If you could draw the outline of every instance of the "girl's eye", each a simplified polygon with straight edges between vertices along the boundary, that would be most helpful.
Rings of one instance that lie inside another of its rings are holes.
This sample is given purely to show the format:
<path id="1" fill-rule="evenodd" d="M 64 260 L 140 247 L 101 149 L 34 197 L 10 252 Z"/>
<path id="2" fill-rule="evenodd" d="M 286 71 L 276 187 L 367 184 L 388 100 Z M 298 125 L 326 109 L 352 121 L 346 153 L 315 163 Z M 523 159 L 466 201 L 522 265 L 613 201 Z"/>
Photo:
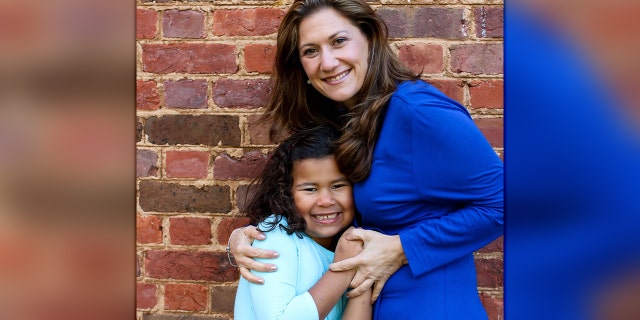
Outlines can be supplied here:
<path id="1" fill-rule="evenodd" d="M 345 184 L 336 184 L 338 185 L 334 185 L 333 184 L 332 189 L 339 189 L 344 187 L 348 185 Z"/>
<path id="2" fill-rule="evenodd" d="M 313 187 L 308 187 L 301 190 L 308 192 L 312 192 L 317 191 L 317 188 Z"/>

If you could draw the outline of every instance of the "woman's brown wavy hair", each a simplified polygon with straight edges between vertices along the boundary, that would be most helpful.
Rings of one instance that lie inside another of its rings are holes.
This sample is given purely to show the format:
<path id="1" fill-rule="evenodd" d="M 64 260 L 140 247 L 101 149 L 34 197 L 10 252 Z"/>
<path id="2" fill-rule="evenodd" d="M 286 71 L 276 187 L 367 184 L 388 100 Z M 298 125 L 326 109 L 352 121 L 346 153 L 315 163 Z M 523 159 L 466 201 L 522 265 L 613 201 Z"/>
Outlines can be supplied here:
<path id="1" fill-rule="evenodd" d="M 370 173 L 374 146 L 378 137 L 388 100 L 401 81 L 414 80 L 418 77 L 402 64 L 388 42 L 388 30 L 386 24 L 364 0 L 298 0 L 292 4 L 283 19 L 278 31 L 276 52 L 272 77 L 273 91 L 261 120 L 272 123 L 269 134 L 272 141 L 278 141 L 289 134 L 311 125 L 327 124 L 336 125 L 342 128 L 343 136 L 339 139 L 336 153 L 336 159 L 341 170 L 354 182 L 364 180 Z M 348 113 L 341 116 L 338 110 L 343 106 L 327 98 L 306 83 L 307 77 L 302 66 L 298 49 L 299 24 L 303 19 L 314 13 L 327 8 L 336 10 L 358 27 L 368 40 L 369 44 L 368 69 L 362 87 L 356 95 L 356 104 L 350 108 Z"/>

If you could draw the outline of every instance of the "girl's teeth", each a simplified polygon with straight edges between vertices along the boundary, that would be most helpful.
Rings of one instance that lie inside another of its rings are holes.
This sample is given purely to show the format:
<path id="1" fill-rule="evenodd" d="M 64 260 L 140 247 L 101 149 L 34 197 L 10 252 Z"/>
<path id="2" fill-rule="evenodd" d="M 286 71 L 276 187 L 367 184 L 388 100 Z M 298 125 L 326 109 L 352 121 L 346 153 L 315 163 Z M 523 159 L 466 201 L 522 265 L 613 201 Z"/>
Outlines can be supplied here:
<path id="1" fill-rule="evenodd" d="M 316 216 L 316 219 L 321 221 L 326 220 L 335 219 L 337 216 L 337 214 L 333 213 L 335 214 L 325 215 L 320 215 Z"/>

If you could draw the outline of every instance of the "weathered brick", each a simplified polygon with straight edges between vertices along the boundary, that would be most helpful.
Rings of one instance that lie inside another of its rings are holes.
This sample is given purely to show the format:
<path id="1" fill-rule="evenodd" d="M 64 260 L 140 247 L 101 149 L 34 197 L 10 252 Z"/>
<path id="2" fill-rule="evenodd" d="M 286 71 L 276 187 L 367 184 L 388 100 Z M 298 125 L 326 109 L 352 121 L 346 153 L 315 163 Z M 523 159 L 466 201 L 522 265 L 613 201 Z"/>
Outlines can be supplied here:
<path id="1" fill-rule="evenodd" d="M 211 213 L 228 213 L 231 209 L 230 188 L 227 186 L 196 186 L 184 185 L 173 183 L 168 183 L 151 180 L 140 181 L 139 204 L 143 210 L 152 212 Z"/>
<path id="2" fill-rule="evenodd" d="M 155 314 L 143 314 L 142 317 L 143 320 L 229 320 L 229 317 L 214 315 L 205 315 L 183 314 L 166 314 L 159 313 Z"/>
<path id="3" fill-rule="evenodd" d="M 474 120 L 476 124 L 489 142 L 492 146 L 500 148 L 504 146 L 504 135 L 503 133 L 504 129 L 503 118 L 479 118 Z"/>
<path id="4" fill-rule="evenodd" d="M 168 81 L 164 82 L 165 100 L 165 106 L 172 108 L 189 108 L 198 109 L 207 108 L 207 90 L 208 86 L 206 80 L 181 79 L 176 81 Z"/>
<path id="5" fill-rule="evenodd" d="M 418 37 L 431 37 L 447 39 L 459 39 L 467 37 L 468 23 L 464 17 L 464 9 L 460 8 L 436 7 L 427 6 L 417 9 L 415 14 L 414 23 L 410 24 L 414 27 L 413 36 Z"/>
<path id="6" fill-rule="evenodd" d="M 431 73 L 440 73 L 444 71 L 443 50 L 442 45 L 426 44 L 408 44 L 399 47 L 398 52 L 400 60 L 408 66 L 414 74 Z"/>
<path id="7" fill-rule="evenodd" d="M 504 25 L 503 21 L 504 11 L 503 7 L 487 7 L 483 6 L 481 7 L 475 7 L 474 11 L 476 30 L 476 36 L 480 38 L 498 38 L 503 37 L 504 33 L 503 25 Z"/>
<path id="8" fill-rule="evenodd" d="M 158 26 L 158 13 L 154 10 L 146 9 L 142 9 L 138 8 L 136 11 L 136 39 L 152 39 L 156 37 Z"/>
<path id="9" fill-rule="evenodd" d="M 484 306 L 490 320 L 504 320 L 504 302 L 502 298 L 494 297 L 491 296 L 486 293 L 480 293 L 481 302 Z"/>
<path id="10" fill-rule="evenodd" d="M 136 290 L 136 308 L 141 309 L 147 309 L 155 307 L 157 304 L 157 286 L 153 284 L 141 283 L 137 283 Z"/>
<path id="11" fill-rule="evenodd" d="M 153 177 L 157 176 L 158 168 L 157 164 L 158 156 L 156 152 L 151 150 L 138 149 L 136 152 L 136 177 Z"/>
<path id="12" fill-rule="evenodd" d="M 237 207 L 241 213 L 246 213 L 246 208 L 248 204 L 247 202 L 249 197 L 249 193 L 251 190 L 248 185 L 240 185 L 236 190 L 236 199 Z"/>
<path id="13" fill-rule="evenodd" d="M 145 266 L 146 276 L 151 278 L 185 280 L 196 280 L 220 282 L 232 282 L 237 280 L 239 275 L 236 268 L 230 265 L 228 259 L 226 252 L 209 252 L 151 250 L 146 252 L 145 259 Z"/>
<path id="14" fill-rule="evenodd" d="M 139 110 L 156 110 L 160 108 L 160 96 L 159 92 L 157 88 L 157 84 L 154 80 L 148 81 L 137 80 L 136 85 L 136 108 Z"/>
<path id="15" fill-rule="evenodd" d="M 503 236 L 502 236 L 491 242 L 484 247 L 477 251 L 483 253 L 503 252 L 504 250 L 504 241 Z"/>
<path id="16" fill-rule="evenodd" d="M 166 171 L 167 177 L 174 178 L 206 178 L 208 173 L 209 153 L 201 151 L 166 151 Z"/>
<path id="17" fill-rule="evenodd" d="M 226 246 L 230 235 L 233 230 L 239 227 L 247 226 L 251 220 L 247 217 L 234 217 L 232 218 L 226 218 L 221 221 L 216 228 L 216 232 L 218 244 Z"/>
<path id="18" fill-rule="evenodd" d="M 170 44 L 142 44 L 142 62 L 143 70 L 147 72 L 163 74 L 177 72 L 193 73 L 198 74 L 234 73 L 238 71 L 238 65 L 236 61 L 236 47 L 233 45 L 215 43 L 211 44 L 189 43 L 174 43 Z"/>
<path id="19" fill-rule="evenodd" d="M 503 263 L 502 259 L 476 259 L 475 263 L 477 274 L 477 284 L 479 287 L 494 288 L 501 288 L 504 286 L 503 275 Z"/>
<path id="20" fill-rule="evenodd" d="M 239 147 L 241 140 L 241 136 L 238 116 L 216 115 L 168 115 L 161 117 L 152 117 L 146 120 L 145 129 L 149 141 L 154 144 L 161 145 L 167 144 L 172 145 L 184 144 L 189 145 L 197 145 Z"/>
<path id="21" fill-rule="evenodd" d="M 248 133 L 251 146 L 252 145 L 268 145 L 272 144 L 269 138 L 269 130 L 270 126 L 266 123 L 258 123 L 259 116 L 248 116 Z"/>
<path id="22" fill-rule="evenodd" d="M 450 48 L 451 56 L 451 70 L 456 73 L 460 73 L 464 72 L 476 75 L 481 74 L 499 74 L 503 73 L 503 45 L 495 43 L 487 44 L 481 44 L 464 44 L 454 45 Z"/>
<path id="23" fill-rule="evenodd" d="M 284 13 L 281 9 L 271 8 L 256 8 L 254 9 L 245 9 L 215 10 L 213 13 L 213 34 L 217 36 L 231 35 L 232 36 L 254 36 L 267 35 L 276 33 L 279 25 Z"/>
<path id="24" fill-rule="evenodd" d="M 413 9 L 400 9 L 382 8 L 377 10 L 377 14 L 384 20 L 388 27 L 389 37 L 395 38 L 406 37 L 412 37 L 412 31 L 411 27 L 413 23 L 414 13 Z"/>
<path id="25" fill-rule="evenodd" d="M 166 284 L 164 292 L 164 306 L 166 310 L 198 311 L 206 311 L 208 296 L 206 286 L 197 284 Z"/>
<path id="26" fill-rule="evenodd" d="M 137 118 L 136 125 L 136 142 L 141 142 L 142 140 L 143 131 L 144 125 L 144 119 L 140 118 Z"/>
<path id="27" fill-rule="evenodd" d="M 259 151 L 251 151 L 244 154 L 242 158 L 234 158 L 225 153 L 223 153 L 214 159 L 214 167 L 213 171 L 214 179 L 219 180 L 241 180 L 252 179 L 258 176 L 267 160 L 267 155 L 266 155 Z"/>
<path id="28" fill-rule="evenodd" d="M 226 313 L 233 312 L 234 306 L 235 298 L 237 287 L 221 286 L 212 286 L 211 291 L 211 312 Z"/>
<path id="29" fill-rule="evenodd" d="M 162 218 L 155 216 L 142 216 L 138 215 L 136 218 L 136 239 L 137 243 L 144 244 L 161 244 L 163 241 L 163 235 Z"/>
<path id="30" fill-rule="evenodd" d="M 460 103 L 464 105 L 464 83 L 460 80 L 433 79 L 427 79 L 426 81 L 433 85 L 447 96 Z"/>
<path id="31" fill-rule="evenodd" d="M 170 227 L 169 225 L 170 240 L 171 244 L 180 245 L 205 245 L 211 243 L 211 221 L 207 218 L 199 218 L 184 217 L 180 218 L 170 218 Z"/>
<path id="32" fill-rule="evenodd" d="M 205 25 L 205 16 L 203 12 L 191 10 L 166 10 L 163 15 L 162 25 L 163 31 L 163 36 L 169 38 L 205 38 L 205 33 L 204 29 Z"/>
<path id="33" fill-rule="evenodd" d="M 271 73 L 273 66 L 274 59 L 276 50 L 274 45 L 268 44 L 252 44 L 245 46 L 244 51 L 245 68 L 248 72 Z"/>
<path id="34" fill-rule="evenodd" d="M 473 108 L 504 108 L 504 85 L 503 80 L 477 80 L 475 81 L 471 81 L 469 89 L 471 106 Z"/>
<path id="35" fill-rule="evenodd" d="M 220 79 L 213 84 L 213 101 L 218 107 L 229 108 L 235 107 L 244 108 L 256 108 L 263 107 L 267 102 L 272 88 L 268 80 L 242 80 Z"/>

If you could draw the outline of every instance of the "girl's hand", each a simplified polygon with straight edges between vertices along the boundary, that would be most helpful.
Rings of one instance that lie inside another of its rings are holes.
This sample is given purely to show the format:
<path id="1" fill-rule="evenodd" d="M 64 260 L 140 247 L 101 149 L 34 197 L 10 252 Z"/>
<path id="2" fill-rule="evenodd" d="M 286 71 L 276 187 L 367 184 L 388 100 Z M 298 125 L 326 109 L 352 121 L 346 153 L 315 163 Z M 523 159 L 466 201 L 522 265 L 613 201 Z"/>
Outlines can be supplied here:
<path id="1" fill-rule="evenodd" d="M 398 235 L 392 236 L 388 236 L 375 231 L 367 230 L 359 228 L 344 232 L 343 236 L 346 240 L 357 241 L 361 241 L 365 244 L 362 252 L 354 257 L 337 262 L 332 263 L 329 268 L 333 271 L 340 271 L 352 269 L 356 269 L 356 273 L 351 283 L 351 287 L 355 288 L 349 292 L 348 297 L 352 297 L 357 296 L 363 293 L 373 285 L 373 291 L 371 299 L 371 304 L 376 300 L 388 278 L 400 268 L 404 264 L 408 263 Z"/>
<path id="2" fill-rule="evenodd" d="M 230 252 L 233 256 L 241 274 L 247 281 L 257 284 L 263 284 L 265 280 L 249 271 L 254 270 L 264 272 L 272 272 L 278 269 L 274 264 L 261 263 L 254 260 L 256 258 L 274 258 L 278 257 L 277 251 L 260 249 L 250 246 L 254 240 L 263 240 L 267 237 L 254 226 L 247 226 L 235 230 L 230 237 L 228 247 L 229 245 Z"/>

